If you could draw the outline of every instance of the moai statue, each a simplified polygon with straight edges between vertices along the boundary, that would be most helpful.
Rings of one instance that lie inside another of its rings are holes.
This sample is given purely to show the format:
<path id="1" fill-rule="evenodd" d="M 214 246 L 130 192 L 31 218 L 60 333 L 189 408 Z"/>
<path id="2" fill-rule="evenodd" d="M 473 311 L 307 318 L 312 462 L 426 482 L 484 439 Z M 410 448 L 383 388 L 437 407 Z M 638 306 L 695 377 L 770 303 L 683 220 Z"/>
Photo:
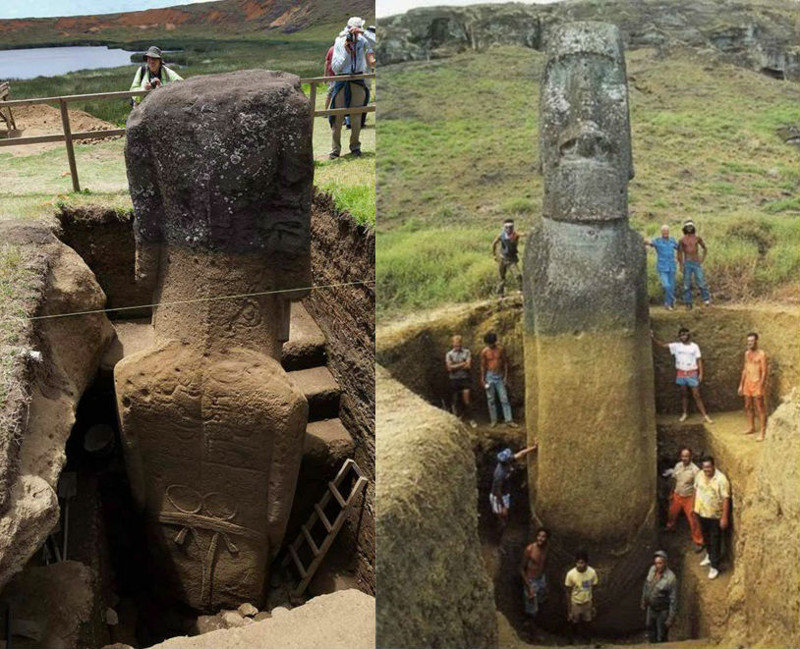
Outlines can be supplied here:
<path id="1" fill-rule="evenodd" d="M 247 71 L 194 78 L 156 90 L 132 112 L 127 125 L 126 164 L 135 213 L 136 278 L 154 286 L 154 347 L 124 358 L 115 368 L 115 383 L 125 458 L 135 500 L 143 512 L 154 559 L 173 595 L 196 609 L 207 611 L 262 600 L 268 565 L 281 544 L 294 496 L 308 414 L 308 403 L 280 366 L 281 345 L 288 337 L 289 301 L 306 295 L 310 284 L 310 215 L 313 167 L 309 104 L 295 75 L 265 71 Z"/>
<path id="2" fill-rule="evenodd" d="M 551 34 L 540 100 L 540 154 L 544 183 L 543 219 L 531 232 L 525 255 L 525 303 L 524 326 L 527 424 L 530 438 L 540 443 L 536 479 L 529 487 L 536 519 L 552 530 L 552 543 L 561 549 L 552 568 L 563 569 L 578 548 L 586 548 L 602 582 L 597 624 L 609 630 L 627 630 L 640 624 L 638 609 L 640 582 L 654 550 L 656 486 L 656 447 L 652 362 L 646 282 L 646 258 L 642 238 L 628 227 L 627 183 L 633 176 L 627 85 L 622 43 L 616 26 L 583 21 L 559 26 Z"/>

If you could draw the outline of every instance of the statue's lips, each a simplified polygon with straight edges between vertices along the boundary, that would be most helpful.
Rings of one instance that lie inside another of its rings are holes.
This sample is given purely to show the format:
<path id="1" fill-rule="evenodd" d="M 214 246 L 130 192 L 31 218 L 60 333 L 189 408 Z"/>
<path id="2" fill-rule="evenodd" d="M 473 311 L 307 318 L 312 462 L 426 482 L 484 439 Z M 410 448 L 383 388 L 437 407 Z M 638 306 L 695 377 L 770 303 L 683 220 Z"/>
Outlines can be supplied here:
<path id="1" fill-rule="evenodd" d="M 623 189 L 627 181 L 622 170 L 607 161 L 594 158 L 587 158 L 575 155 L 571 155 L 561 159 L 554 171 L 554 179 L 558 182 L 559 180 L 583 186 L 596 184 L 600 187 L 606 188 L 610 191 L 618 192 Z"/>
<path id="2" fill-rule="evenodd" d="M 627 179 L 623 170 L 617 166 L 592 158 L 582 158 L 577 156 L 560 162 L 545 179 L 545 214 L 550 218 L 561 220 L 605 220 L 623 218 L 627 215 Z"/>

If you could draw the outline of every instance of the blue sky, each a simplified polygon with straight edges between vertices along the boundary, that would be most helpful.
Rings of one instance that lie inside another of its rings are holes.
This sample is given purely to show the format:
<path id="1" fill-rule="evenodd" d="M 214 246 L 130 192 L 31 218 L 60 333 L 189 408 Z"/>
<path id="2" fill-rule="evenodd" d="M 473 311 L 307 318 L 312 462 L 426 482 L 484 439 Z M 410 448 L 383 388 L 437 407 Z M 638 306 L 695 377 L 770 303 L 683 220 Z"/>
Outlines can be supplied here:
<path id="1" fill-rule="evenodd" d="M 0 19 L 39 17 L 51 17 L 89 15 L 125 12 L 190 4 L 197 2 L 205 2 L 210 0 L 37 0 L 33 3 L 29 0 L 6 0 L 0 3 Z"/>

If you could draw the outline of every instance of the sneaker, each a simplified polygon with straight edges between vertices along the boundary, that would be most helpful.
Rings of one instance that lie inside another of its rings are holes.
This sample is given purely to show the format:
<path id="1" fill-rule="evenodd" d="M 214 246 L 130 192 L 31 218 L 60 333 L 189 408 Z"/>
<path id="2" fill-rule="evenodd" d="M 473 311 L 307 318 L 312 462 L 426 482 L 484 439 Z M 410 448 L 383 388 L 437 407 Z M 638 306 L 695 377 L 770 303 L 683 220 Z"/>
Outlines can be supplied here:
<path id="1" fill-rule="evenodd" d="M 712 567 L 709 571 L 708 576 L 709 579 L 715 579 L 719 575 L 719 571 L 716 569 Z"/>
<path id="2" fill-rule="evenodd" d="M 340 156 L 340 154 L 335 152 L 331 152 L 328 156 L 329 160 L 333 160 L 339 158 Z"/>
<path id="3" fill-rule="evenodd" d="M 477 428 L 478 426 L 477 422 L 473 420 L 469 420 L 469 426 L 473 428 Z"/>
<path id="4" fill-rule="evenodd" d="M 675 308 L 671 305 L 666 305 L 666 309 L 669 311 L 673 311 L 674 309 Z"/>
<path id="5" fill-rule="evenodd" d="M 692 304 L 687 304 L 686 307 L 687 311 L 691 311 L 693 307 Z"/>
<path id="6" fill-rule="evenodd" d="M 358 150 L 352 150 L 350 153 L 351 156 L 356 157 L 361 157 L 362 155 L 362 153 L 360 149 L 356 149 Z"/>
<path id="7" fill-rule="evenodd" d="M 491 428 L 495 428 L 497 426 L 497 422 L 491 422 L 490 425 Z"/>
<path id="8" fill-rule="evenodd" d="M 711 564 L 708 554 L 706 554 L 706 555 L 701 561 L 699 565 L 702 566 L 707 566 Z"/>
<path id="9" fill-rule="evenodd" d="M 518 426 L 518 424 L 512 421 L 508 421 L 506 422 L 505 422 L 508 427 L 517 428 Z"/>
<path id="10" fill-rule="evenodd" d="M 705 307 L 710 307 L 711 305 L 710 299 L 703 302 L 703 303 Z"/>
<path id="11" fill-rule="evenodd" d="M 684 413 L 680 416 L 679 421 L 679 422 L 683 422 L 687 419 L 687 415 L 688 414 Z"/>

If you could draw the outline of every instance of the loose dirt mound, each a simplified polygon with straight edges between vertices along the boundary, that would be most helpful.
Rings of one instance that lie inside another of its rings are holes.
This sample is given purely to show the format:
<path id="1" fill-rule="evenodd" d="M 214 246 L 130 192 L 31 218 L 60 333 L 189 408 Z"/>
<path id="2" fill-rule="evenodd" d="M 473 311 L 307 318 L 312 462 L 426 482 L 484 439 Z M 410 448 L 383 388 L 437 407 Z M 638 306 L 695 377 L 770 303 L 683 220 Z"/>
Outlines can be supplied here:
<path id="1" fill-rule="evenodd" d="M 44 135 L 62 134 L 63 130 L 60 109 L 46 104 L 38 104 L 13 109 L 14 120 L 20 137 L 30 137 Z M 108 130 L 118 128 L 113 124 L 105 121 L 79 110 L 69 110 L 70 126 L 72 133 Z M 15 155 L 29 155 L 53 148 L 65 146 L 60 142 L 12 146 L 1 148 L 0 153 L 11 153 Z M 8 132 L 4 121 L 3 126 L 0 130 L 0 138 L 8 137 Z M 116 139 L 114 138 L 81 139 L 81 142 L 96 142 L 102 139 Z"/>

